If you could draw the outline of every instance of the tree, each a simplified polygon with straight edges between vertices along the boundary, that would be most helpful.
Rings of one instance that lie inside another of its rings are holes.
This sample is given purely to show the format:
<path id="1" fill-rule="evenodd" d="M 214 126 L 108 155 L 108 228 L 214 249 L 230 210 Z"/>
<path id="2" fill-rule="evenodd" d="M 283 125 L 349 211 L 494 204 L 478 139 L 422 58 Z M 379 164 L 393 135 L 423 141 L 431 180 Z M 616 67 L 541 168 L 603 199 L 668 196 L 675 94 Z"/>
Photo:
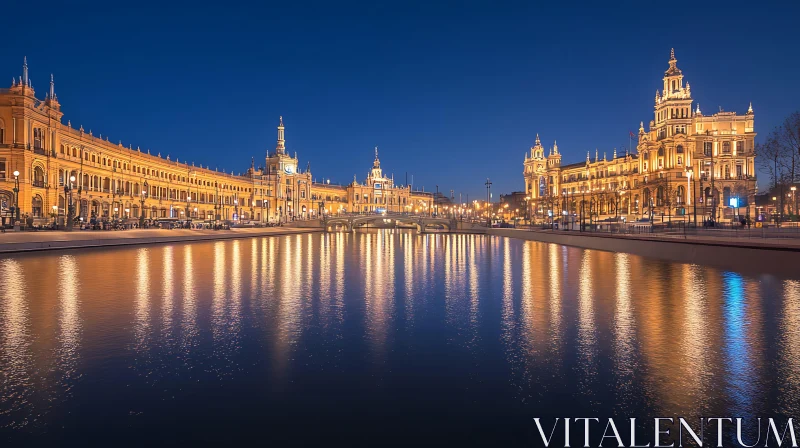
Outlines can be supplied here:
<path id="1" fill-rule="evenodd" d="M 756 153 L 760 167 L 768 173 L 774 191 L 779 192 L 780 200 L 780 216 L 783 220 L 785 192 L 785 187 L 797 181 L 800 176 L 800 112 L 793 112 L 769 134 L 765 142 L 756 147 Z"/>

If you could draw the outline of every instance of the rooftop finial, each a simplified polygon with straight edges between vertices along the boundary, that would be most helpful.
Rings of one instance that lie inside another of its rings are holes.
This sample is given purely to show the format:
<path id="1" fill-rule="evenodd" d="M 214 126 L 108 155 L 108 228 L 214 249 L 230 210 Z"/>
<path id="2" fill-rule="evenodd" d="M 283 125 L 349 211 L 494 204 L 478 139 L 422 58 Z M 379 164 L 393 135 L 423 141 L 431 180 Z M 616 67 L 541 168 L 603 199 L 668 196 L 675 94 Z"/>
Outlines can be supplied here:
<path id="1" fill-rule="evenodd" d="M 752 102 L 750 102 L 749 107 L 747 111 L 748 114 L 752 114 L 753 113 Z"/>
<path id="2" fill-rule="evenodd" d="M 675 60 L 675 55 L 674 48 L 671 48 L 671 51 L 670 60 Z"/>
<path id="3" fill-rule="evenodd" d="M 376 146 L 375 149 L 375 160 L 378 160 L 378 146 Z"/>
<path id="4" fill-rule="evenodd" d="M 52 73 L 51 72 L 50 83 L 50 89 L 49 96 L 51 100 L 53 100 L 55 96 L 54 91 L 54 78 Z"/>
<path id="5" fill-rule="evenodd" d="M 28 68 L 27 62 L 27 58 L 28 57 L 24 56 L 23 68 L 23 72 L 22 77 L 23 85 L 29 85 Z"/>
<path id="6" fill-rule="evenodd" d="M 701 115 L 701 112 L 699 103 L 698 101 L 695 113 L 699 115 Z"/>
<path id="7" fill-rule="evenodd" d="M 279 126 L 284 126 L 283 124 L 282 117 L 281 115 L 279 118 L 280 121 Z"/>
<path id="8" fill-rule="evenodd" d="M 540 145 L 540 140 L 538 132 L 536 135 L 535 145 Z"/>

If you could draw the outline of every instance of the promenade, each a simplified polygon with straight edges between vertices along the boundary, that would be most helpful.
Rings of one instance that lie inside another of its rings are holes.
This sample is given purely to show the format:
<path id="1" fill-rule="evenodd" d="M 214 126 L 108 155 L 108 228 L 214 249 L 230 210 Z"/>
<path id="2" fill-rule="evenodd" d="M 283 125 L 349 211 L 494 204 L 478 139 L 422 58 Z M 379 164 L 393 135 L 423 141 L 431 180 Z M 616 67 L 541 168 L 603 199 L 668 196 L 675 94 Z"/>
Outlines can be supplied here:
<path id="1" fill-rule="evenodd" d="M 230 230 L 151 229 L 115 231 L 48 231 L 26 232 L 8 232 L 0 234 L 0 253 L 29 252 L 36 251 L 118 246 L 183 242 L 204 241 L 267 236 L 274 236 L 315 232 L 321 229 L 288 227 L 268 227 L 264 228 L 234 228 Z"/>
<path id="2" fill-rule="evenodd" d="M 782 276 L 795 276 L 800 266 L 800 238 L 744 238 L 715 233 L 711 236 L 705 232 L 701 235 L 652 233 L 627 234 L 549 230 L 536 230 L 505 228 L 494 228 L 488 230 L 487 234 L 602 251 L 625 253 L 675 262 L 713 266 L 718 268 Z"/>

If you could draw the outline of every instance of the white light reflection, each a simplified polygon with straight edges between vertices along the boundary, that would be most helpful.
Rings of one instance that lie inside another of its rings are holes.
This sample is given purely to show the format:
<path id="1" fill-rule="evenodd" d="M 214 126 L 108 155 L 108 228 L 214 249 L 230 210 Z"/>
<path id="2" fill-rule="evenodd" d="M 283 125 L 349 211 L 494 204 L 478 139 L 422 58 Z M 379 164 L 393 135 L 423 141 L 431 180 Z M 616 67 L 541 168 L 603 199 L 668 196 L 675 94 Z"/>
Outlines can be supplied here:
<path id="1" fill-rule="evenodd" d="M 70 255 L 63 255 L 58 259 L 59 315 L 59 347 L 57 353 L 58 363 L 62 371 L 65 382 L 76 379 L 76 367 L 79 360 L 81 339 L 81 323 L 79 315 L 80 304 L 78 295 L 79 287 L 80 270 L 74 256 Z"/>

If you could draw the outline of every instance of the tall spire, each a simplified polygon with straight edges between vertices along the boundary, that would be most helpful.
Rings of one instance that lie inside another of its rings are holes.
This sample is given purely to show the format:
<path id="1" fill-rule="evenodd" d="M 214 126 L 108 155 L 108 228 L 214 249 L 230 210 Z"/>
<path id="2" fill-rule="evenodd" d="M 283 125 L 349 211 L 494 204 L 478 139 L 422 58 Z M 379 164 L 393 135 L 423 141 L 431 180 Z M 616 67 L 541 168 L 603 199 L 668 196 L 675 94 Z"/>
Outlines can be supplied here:
<path id="1" fill-rule="evenodd" d="M 753 114 L 752 102 L 750 102 L 747 112 L 749 114 Z"/>
<path id="2" fill-rule="evenodd" d="M 284 154 L 285 152 L 284 126 L 281 115 L 279 119 L 279 124 L 277 128 L 278 137 L 277 138 L 276 152 L 279 154 Z"/>
<path id="3" fill-rule="evenodd" d="M 27 58 L 28 57 L 24 56 L 23 68 L 22 81 L 23 86 L 25 86 L 29 85 L 28 67 L 27 62 Z"/>
<path id="4" fill-rule="evenodd" d="M 51 72 L 50 83 L 50 89 L 49 96 L 52 101 L 55 97 L 54 88 L 54 78 L 52 73 Z"/>
<path id="5" fill-rule="evenodd" d="M 554 142 L 553 149 L 554 155 L 558 155 L 558 148 L 557 143 L 554 139 Z"/>
<path id="6" fill-rule="evenodd" d="M 535 144 L 536 146 L 540 145 L 540 140 L 539 135 L 537 132 L 536 137 Z"/>
<path id="7" fill-rule="evenodd" d="M 597 148 L 596 149 L 595 162 L 597 162 L 599 157 L 599 152 Z"/>
<path id="8" fill-rule="evenodd" d="M 373 165 L 374 168 L 380 168 L 380 162 L 378 156 L 378 148 L 376 145 L 375 150 L 375 159 Z"/>

